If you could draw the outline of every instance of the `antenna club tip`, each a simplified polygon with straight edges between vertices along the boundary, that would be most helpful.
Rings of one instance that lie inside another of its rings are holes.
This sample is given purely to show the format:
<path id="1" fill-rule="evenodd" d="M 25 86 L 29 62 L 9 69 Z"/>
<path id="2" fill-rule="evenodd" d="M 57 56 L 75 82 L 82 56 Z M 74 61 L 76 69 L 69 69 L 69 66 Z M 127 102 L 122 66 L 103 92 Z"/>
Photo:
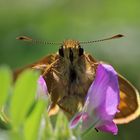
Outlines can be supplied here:
<path id="1" fill-rule="evenodd" d="M 125 36 L 121 34 L 118 34 L 114 36 L 109 39 L 115 39 L 120 38 Z"/>
<path id="2" fill-rule="evenodd" d="M 15 38 L 18 40 L 24 40 L 25 37 L 23 36 L 19 36 Z"/>
<path id="3" fill-rule="evenodd" d="M 124 35 L 123 34 L 119 34 L 119 37 L 124 37 Z"/>
<path id="4" fill-rule="evenodd" d="M 121 38 L 119 37 L 124 37 L 124 35 L 123 34 L 119 34 L 115 36 L 117 37 Z"/>
<path id="5" fill-rule="evenodd" d="M 15 38 L 18 40 L 29 41 L 33 40 L 29 37 L 25 36 L 19 36 Z"/>

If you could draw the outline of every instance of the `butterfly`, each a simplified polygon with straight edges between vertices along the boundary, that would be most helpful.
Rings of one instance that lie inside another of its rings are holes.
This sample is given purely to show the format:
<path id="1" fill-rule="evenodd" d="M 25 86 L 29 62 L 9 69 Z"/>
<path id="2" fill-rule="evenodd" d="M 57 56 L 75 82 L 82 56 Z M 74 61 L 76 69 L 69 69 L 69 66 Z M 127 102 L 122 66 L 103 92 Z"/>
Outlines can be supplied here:
<path id="1" fill-rule="evenodd" d="M 54 43 L 45 41 L 35 40 L 29 37 L 25 36 L 16 37 L 17 39 L 33 43 L 50 44 L 55 44 L 60 46 L 60 47 L 57 53 L 49 55 L 36 62 L 21 69 L 16 70 L 14 73 L 15 80 L 21 72 L 25 69 L 29 68 L 39 70 L 46 82 L 51 100 L 51 104 L 48 111 L 49 115 L 53 115 L 57 113 L 61 108 L 66 115 L 69 119 L 78 111 L 82 110 L 87 92 L 91 84 L 94 80 L 96 73 L 96 69 L 99 63 L 106 63 L 97 60 L 89 54 L 85 52 L 81 45 L 113 39 L 123 37 L 123 35 L 119 34 L 114 36 L 100 40 L 81 42 L 73 40 L 67 40 L 61 43 Z M 120 102 L 118 107 L 119 111 L 114 118 L 114 122 L 117 124 L 122 124 L 127 123 L 137 118 L 140 114 L 140 98 L 138 90 L 131 84 L 128 80 L 118 73 L 118 78 L 120 90 Z"/>

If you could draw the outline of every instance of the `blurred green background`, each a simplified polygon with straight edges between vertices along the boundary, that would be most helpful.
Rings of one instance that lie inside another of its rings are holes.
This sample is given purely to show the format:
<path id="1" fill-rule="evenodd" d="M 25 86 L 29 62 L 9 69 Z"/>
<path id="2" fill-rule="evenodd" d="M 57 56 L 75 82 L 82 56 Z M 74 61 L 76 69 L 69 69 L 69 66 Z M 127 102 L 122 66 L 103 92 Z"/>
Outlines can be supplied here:
<path id="1" fill-rule="evenodd" d="M 121 39 L 108 41 L 96 44 L 91 44 L 84 47 L 86 51 L 91 53 L 97 59 L 106 61 L 113 65 L 117 70 L 129 80 L 140 90 L 140 76 L 139 72 L 140 68 L 140 45 L 139 47 L 140 41 L 140 9 L 139 11 L 140 1 L 138 0 L 93 0 L 58 0 L 0 0 L 0 64 L 7 64 L 13 69 L 24 66 L 33 62 L 48 54 L 54 53 L 58 50 L 59 46 L 30 45 L 16 40 L 15 38 L 20 35 L 25 35 L 30 36 L 37 39 L 60 42 L 66 39 L 74 39 L 82 41 L 92 40 L 99 39 L 110 36 L 116 34 L 121 33 L 125 35 L 125 37 Z M 119 140 L 117 139 L 125 140 L 138 139 L 139 135 L 140 125 L 140 118 L 131 123 L 126 125 L 119 126 L 119 133 L 116 137 L 109 134 L 99 133 L 90 134 L 87 139 L 102 140 Z"/>

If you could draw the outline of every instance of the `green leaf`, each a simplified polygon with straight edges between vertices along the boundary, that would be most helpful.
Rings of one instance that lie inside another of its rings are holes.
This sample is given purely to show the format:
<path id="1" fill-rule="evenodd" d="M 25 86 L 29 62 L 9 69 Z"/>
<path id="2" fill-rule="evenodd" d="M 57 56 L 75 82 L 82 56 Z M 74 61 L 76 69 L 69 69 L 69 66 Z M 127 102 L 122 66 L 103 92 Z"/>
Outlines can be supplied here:
<path id="1" fill-rule="evenodd" d="M 8 96 L 8 93 L 9 91 L 12 78 L 11 73 L 8 67 L 1 67 L 0 70 L 0 111 L 2 107 L 6 100 Z"/>
<path id="2" fill-rule="evenodd" d="M 33 103 L 35 99 L 37 88 L 37 83 L 38 77 L 39 77 L 37 73 L 30 70 L 26 70 L 20 75 L 15 84 L 15 87 L 13 91 L 13 95 L 11 100 L 10 109 L 10 113 L 12 125 L 15 127 L 17 127 L 22 124 L 25 119 L 26 116 Z"/>
<path id="3" fill-rule="evenodd" d="M 46 107 L 46 101 L 44 100 L 38 100 L 38 101 L 33 111 L 27 119 L 24 126 L 24 134 L 25 140 L 37 140 L 41 129 L 40 128 L 41 121 L 42 115 L 44 111 L 44 110 Z"/>
<path id="4" fill-rule="evenodd" d="M 66 117 L 67 116 L 63 116 L 65 115 L 61 112 L 59 112 L 57 119 L 55 130 L 54 136 L 55 134 L 55 139 L 60 140 L 58 139 L 62 140 L 61 139 L 65 140 L 70 139 L 72 133 L 69 127 L 69 123 Z"/>
<path id="5" fill-rule="evenodd" d="M 46 112 L 45 115 L 44 120 L 45 118 L 45 128 L 44 128 L 41 136 L 41 140 L 47 140 L 45 139 L 54 140 L 54 135 L 52 125 L 50 119 L 49 115 L 48 117 L 48 112 Z"/>

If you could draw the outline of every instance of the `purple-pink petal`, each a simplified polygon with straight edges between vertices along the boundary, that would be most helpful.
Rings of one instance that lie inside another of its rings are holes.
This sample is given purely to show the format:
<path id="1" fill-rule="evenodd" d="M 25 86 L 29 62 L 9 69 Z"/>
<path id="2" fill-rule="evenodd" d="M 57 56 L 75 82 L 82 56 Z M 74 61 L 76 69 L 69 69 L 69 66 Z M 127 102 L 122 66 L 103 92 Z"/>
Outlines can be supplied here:
<path id="1" fill-rule="evenodd" d="M 37 97 L 44 97 L 48 95 L 48 91 L 46 83 L 43 77 L 44 76 L 40 76 L 38 80 L 38 86 L 37 93 Z"/>
<path id="2" fill-rule="evenodd" d="M 115 123 L 113 121 L 111 122 L 106 122 L 106 124 L 98 127 L 96 127 L 99 131 L 110 132 L 114 134 L 115 136 L 118 132 L 118 129 Z"/>
<path id="3" fill-rule="evenodd" d="M 114 70 L 112 66 L 105 64 L 99 64 L 97 70 L 96 76 L 94 81 L 90 87 L 88 93 L 87 98 L 89 101 L 87 102 L 89 102 L 87 106 L 87 112 L 91 118 L 92 116 L 97 119 L 92 120 L 94 124 L 94 120 L 99 120 L 99 122 L 94 126 L 97 127 L 103 126 L 108 128 L 111 123 L 107 123 L 107 125 L 106 127 L 106 122 L 112 122 L 114 116 L 118 110 L 117 111 L 117 107 L 119 103 L 119 90 L 118 79 L 116 71 Z M 110 132 L 115 133 L 111 131 L 111 129 L 110 128 Z"/>
<path id="4" fill-rule="evenodd" d="M 70 123 L 70 128 L 75 128 L 79 123 L 82 118 L 80 117 L 82 117 L 82 113 L 77 113 L 79 114 L 76 114 L 73 118 Z"/>
<path id="5" fill-rule="evenodd" d="M 117 110 L 117 106 L 119 103 L 119 89 L 117 73 L 115 71 L 110 65 L 104 64 L 99 64 L 94 82 L 91 85 L 89 89 L 87 97 L 89 98 L 89 102 L 87 112 L 89 112 L 89 113 L 96 109 L 96 111 L 100 113 L 100 115 L 104 118 L 105 116 L 103 115 L 113 115 L 115 114 Z"/>

